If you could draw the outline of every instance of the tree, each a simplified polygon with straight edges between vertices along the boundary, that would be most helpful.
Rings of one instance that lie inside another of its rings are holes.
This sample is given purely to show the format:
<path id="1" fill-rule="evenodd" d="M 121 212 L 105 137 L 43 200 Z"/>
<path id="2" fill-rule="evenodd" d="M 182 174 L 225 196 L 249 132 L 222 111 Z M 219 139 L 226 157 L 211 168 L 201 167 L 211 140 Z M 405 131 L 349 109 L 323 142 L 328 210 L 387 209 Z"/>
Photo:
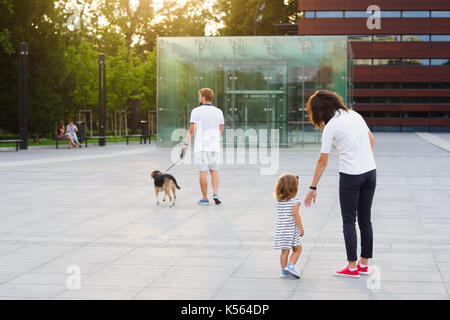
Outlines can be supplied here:
<path id="1" fill-rule="evenodd" d="M 287 6 L 283 0 L 250 0 L 246 1 L 234 0 L 218 0 L 214 7 L 215 11 L 215 21 L 218 23 L 223 23 L 224 27 L 219 29 L 219 35 L 226 36 L 250 36 L 254 34 L 255 18 L 255 12 L 257 12 L 256 16 L 262 15 L 261 19 L 256 26 L 256 35 L 275 35 L 275 24 L 291 22 L 289 16 L 292 12 L 292 1 L 289 1 Z"/>
<path id="2" fill-rule="evenodd" d="M 145 43 L 145 49 L 149 50 L 153 50 L 157 37 L 180 36 L 204 36 L 207 22 L 213 19 L 212 13 L 208 8 L 204 7 L 204 2 L 200 0 L 188 0 L 183 5 L 174 0 L 166 0 L 158 13 L 158 21 L 148 28 L 144 35 Z"/>
<path id="3" fill-rule="evenodd" d="M 0 20 L 0 30 L 8 29 L 11 48 L 18 48 L 19 42 L 27 42 L 29 47 L 29 109 L 30 131 L 36 134 L 52 132 L 56 121 L 64 115 L 65 107 L 62 103 L 67 100 L 68 90 L 66 84 L 66 68 L 64 62 L 64 43 L 57 26 L 61 19 L 52 0 L 31 1 L 23 0 L 2 1 L 2 5 L 8 4 L 10 14 L 2 16 Z M 17 49 L 14 55 L 3 49 L 0 53 L 0 68 L 2 72 L 2 84 L 0 88 L 0 96 L 1 114 L 0 127 L 14 133 L 18 133 L 18 78 L 19 68 L 18 63 L 19 59 Z"/>

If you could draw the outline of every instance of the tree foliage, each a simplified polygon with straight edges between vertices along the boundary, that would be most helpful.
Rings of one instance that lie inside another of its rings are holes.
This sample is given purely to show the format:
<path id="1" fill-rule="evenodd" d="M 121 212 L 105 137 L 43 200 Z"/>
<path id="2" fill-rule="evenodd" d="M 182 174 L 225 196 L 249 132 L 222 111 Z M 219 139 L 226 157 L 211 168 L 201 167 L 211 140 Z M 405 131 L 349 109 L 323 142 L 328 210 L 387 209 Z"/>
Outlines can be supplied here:
<path id="1" fill-rule="evenodd" d="M 90 109 L 96 112 L 98 108 L 98 55 L 101 51 L 107 55 L 107 111 L 126 110 L 131 113 L 130 99 L 141 99 L 141 118 L 145 120 L 147 111 L 155 108 L 156 98 L 156 40 L 158 36 L 203 36 L 208 23 L 217 22 L 224 26 L 217 31 L 218 35 L 252 35 L 255 9 L 259 0 L 240 1 L 236 0 L 216 0 L 216 5 L 212 8 L 205 6 L 203 0 L 189 0 L 182 2 L 171 0 L 164 1 L 162 7 L 155 11 L 150 0 L 132 1 L 127 0 L 0 0 L 0 68 L 1 72 L 0 91 L 0 132 L 18 133 L 18 86 L 19 64 L 18 45 L 25 41 L 29 47 L 29 130 L 32 134 L 49 136 L 55 129 L 55 124 L 61 120 L 76 119 L 77 110 Z M 295 7 L 292 0 L 286 6 L 283 0 L 266 1 L 262 19 L 257 28 L 258 35 L 274 34 L 274 24 L 295 20 Z"/>

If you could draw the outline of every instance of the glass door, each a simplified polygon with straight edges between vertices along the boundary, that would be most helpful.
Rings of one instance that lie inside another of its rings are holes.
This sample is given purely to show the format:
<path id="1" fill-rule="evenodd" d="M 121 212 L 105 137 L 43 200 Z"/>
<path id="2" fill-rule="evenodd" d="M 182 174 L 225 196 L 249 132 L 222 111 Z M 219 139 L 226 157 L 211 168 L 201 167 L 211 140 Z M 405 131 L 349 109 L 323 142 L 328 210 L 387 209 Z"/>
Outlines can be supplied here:
<path id="1" fill-rule="evenodd" d="M 245 131 L 249 129 L 254 129 L 258 132 L 259 129 L 266 129 L 270 136 L 270 129 L 279 129 L 280 143 L 284 143 L 284 137 L 287 131 L 286 114 L 286 93 L 287 71 L 287 63 L 283 61 L 233 61 L 231 62 L 224 62 L 223 66 L 224 80 L 224 102 L 225 110 L 224 114 L 226 118 L 227 128 L 236 130 L 241 128 Z M 237 141 L 227 141 L 228 144 L 235 144 Z"/>

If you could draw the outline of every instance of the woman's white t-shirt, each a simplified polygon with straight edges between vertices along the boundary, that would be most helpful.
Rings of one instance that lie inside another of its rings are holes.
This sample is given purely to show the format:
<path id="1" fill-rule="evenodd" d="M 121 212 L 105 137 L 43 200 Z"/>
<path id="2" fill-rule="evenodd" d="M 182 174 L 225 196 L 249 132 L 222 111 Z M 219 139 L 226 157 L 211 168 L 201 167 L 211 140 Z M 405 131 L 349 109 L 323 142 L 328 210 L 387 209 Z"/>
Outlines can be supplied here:
<path id="1" fill-rule="evenodd" d="M 322 135 L 322 142 L 321 153 L 330 153 L 333 143 L 339 153 L 340 164 L 339 165 L 339 171 L 344 173 L 353 175 L 360 174 L 376 169 L 376 165 L 370 143 L 368 131 L 370 131 L 366 123 L 360 114 L 352 110 L 347 111 L 340 109 L 335 114 L 324 127 Z"/>

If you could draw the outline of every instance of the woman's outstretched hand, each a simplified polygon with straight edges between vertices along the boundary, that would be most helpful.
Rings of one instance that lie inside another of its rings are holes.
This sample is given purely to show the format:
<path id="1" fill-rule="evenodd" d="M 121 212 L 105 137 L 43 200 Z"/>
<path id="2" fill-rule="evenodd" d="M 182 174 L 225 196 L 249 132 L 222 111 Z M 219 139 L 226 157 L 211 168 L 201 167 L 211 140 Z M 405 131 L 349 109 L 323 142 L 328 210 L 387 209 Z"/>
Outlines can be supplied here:
<path id="1" fill-rule="evenodd" d="M 311 188 L 308 192 L 304 201 L 304 203 L 306 207 L 310 207 L 311 206 L 311 202 L 315 203 L 317 193 L 316 190 L 311 190 Z"/>

